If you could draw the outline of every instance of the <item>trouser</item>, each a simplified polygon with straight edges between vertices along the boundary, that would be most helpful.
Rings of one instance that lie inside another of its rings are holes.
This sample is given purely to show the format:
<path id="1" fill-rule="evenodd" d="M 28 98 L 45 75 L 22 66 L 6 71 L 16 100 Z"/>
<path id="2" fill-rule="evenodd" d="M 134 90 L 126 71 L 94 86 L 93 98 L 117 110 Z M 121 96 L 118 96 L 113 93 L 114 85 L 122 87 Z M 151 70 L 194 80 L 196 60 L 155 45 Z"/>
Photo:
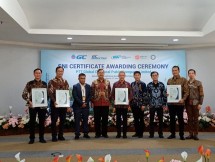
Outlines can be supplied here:
<path id="1" fill-rule="evenodd" d="M 198 119 L 199 115 L 199 111 L 197 107 L 197 105 L 186 105 L 186 109 L 188 117 L 188 126 L 189 132 L 191 136 L 194 135 L 198 135 L 199 122 Z"/>
<path id="2" fill-rule="evenodd" d="M 63 130 L 66 117 L 67 108 L 59 108 L 51 107 L 51 124 L 52 132 L 52 136 L 54 139 L 57 135 L 57 128 L 56 123 L 58 119 L 59 116 L 60 119 L 59 128 L 58 137 L 62 137 L 63 135 Z"/>
<path id="3" fill-rule="evenodd" d="M 30 135 L 29 138 L 33 140 L 35 139 L 35 126 L 36 116 L 38 113 L 39 123 L 39 138 L 42 139 L 44 138 L 44 126 L 45 122 L 44 124 L 46 117 L 47 109 L 42 109 L 39 107 L 35 107 L 37 108 L 29 108 L 30 119 L 29 122 L 29 131 Z"/>
<path id="4" fill-rule="evenodd" d="M 94 114 L 95 128 L 95 132 L 96 136 L 100 136 L 101 134 L 105 136 L 106 135 L 107 135 L 108 124 L 108 120 L 109 106 L 95 106 L 94 109 Z M 101 124 L 102 122 L 102 126 L 101 128 Z"/>
<path id="5" fill-rule="evenodd" d="M 134 120 L 134 125 L 136 134 L 140 136 L 143 135 L 144 130 L 145 126 L 144 119 L 144 110 L 143 112 L 139 106 L 131 106 L 133 114 Z"/>
<path id="6" fill-rule="evenodd" d="M 75 134 L 76 136 L 80 136 L 80 125 L 81 119 L 83 120 L 82 123 L 83 129 L 83 133 L 87 133 L 89 132 L 88 123 L 89 109 L 87 108 L 76 108 L 78 109 L 74 109 L 75 126 Z"/>
<path id="7" fill-rule="evenodd" d="M 123 123 L 123 135 L 126 135 L 127 133 L 127 115 L 128 109 L 126 108 L 116 108 L 116 123 L 117 131 L 117 135 L 121 135 L 121 123 Z M 123 122 L 121 119 L 122 116 Z"/>
<path id="8" fill-rule="evenodd" d="M 170 117 L 170 131 L 172 135 L 175 135 L 176 129 L 176 114 L 178 118 L 179 128 L 179 136 L 182 137 L 184 136 L 184 121 L 183 117 L 184 107 L 183 105 L 168 105 Z"/>
<path id="9" fill-rule="evenodd" d="M 154 120 L 155 112 L 157 112 L 157 114 L 159 122 L 158 134 L 161 135 L 163 135 L 163 108 L 161 107 L 156 107 L 158 108 L 152 107 L 151 107 L 149 111 L 150 111 L 150 130 L 149 132 L 151 136 L 154 136 Z"/>

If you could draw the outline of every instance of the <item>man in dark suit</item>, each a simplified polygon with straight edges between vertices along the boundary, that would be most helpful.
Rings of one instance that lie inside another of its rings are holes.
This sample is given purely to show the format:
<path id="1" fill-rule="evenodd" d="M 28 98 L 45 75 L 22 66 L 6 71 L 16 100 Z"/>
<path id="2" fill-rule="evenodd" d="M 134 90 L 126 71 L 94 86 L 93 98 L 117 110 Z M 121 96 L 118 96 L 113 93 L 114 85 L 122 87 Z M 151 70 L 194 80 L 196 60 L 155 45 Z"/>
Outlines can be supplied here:
<path id="1" fill-rule="evenodd" d="M 85 83 L 86 77 L 87 76 L 83 73 L 80 73 L 79 76 L 79 83 L 75 84 L 73 87 L 72 96 L 73 94 L 74 101 L 72 107 L 74 112 L 75 122 L 75 138 L 76 140 L 79 139 L 80 133 L 80 123 L 81 119 L 83 120 L 82 124 L 83 128 L 83 133 L 84 133 L 83 137 L 86 138 L 90 138 L 90 136 L 88 134 L 89 130 L 88 125 L 89 107 L 89 103 L 91 98 L 91 90 L 90 85 Z"/>

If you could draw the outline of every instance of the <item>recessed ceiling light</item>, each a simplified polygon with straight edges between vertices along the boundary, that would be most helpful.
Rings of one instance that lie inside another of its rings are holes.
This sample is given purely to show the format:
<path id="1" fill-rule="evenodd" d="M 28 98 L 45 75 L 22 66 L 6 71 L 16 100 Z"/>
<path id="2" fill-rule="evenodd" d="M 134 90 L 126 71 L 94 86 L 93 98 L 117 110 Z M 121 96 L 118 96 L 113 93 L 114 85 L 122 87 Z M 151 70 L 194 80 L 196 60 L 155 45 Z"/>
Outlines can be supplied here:
<path id="1" fill-rule="evenodd" d="M 127 39 L 125 38 L 121 38 L 122 41 L 125 41 Z"/>
<path id="2" fill-rule="evenodd" d="M 175 42 L 179 41 L 179 39 L 173 39 L 174 43 Z"/>
<path id="3" fill-rule="evenodd" d="M 74 38 L 70 37 L 67 37 L 68 40 L 72 40 Z"/>

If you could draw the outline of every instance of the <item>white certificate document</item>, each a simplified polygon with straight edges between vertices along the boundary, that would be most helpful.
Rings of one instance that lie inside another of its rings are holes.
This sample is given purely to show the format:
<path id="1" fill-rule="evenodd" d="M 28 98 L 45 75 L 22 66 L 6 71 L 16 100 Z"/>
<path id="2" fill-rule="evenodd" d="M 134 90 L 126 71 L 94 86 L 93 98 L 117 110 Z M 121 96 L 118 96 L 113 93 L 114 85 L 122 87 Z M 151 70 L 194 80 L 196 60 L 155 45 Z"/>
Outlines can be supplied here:
<path id="1" fill-rule="evenodd" d="M 57 103 L 56 107 L 70 107 L 70 101 L 69 90 L 56 90 L 56 103 Z"/>
<path id="2" fill-rule="evenodd" d="M 128 93 L 128 88 L 115 88 L 115 105 L 128 105 L 129 104 Z"/>
<path id="3" fill-rule="evenodd" d="M 48 106 L 47 99 L 47 89 L 45 88 L 33 88 L 31 94 L 32 92 L 32 107 L 46 107 Z"/>
<path id="4" fill-rule="evenodd" d="M 167 102 L 170 103 L 177 103 L 181 100 L 182 96 L 181 91 L 181 85 L 167 85 L 167 95 L 168 93 Z"/>

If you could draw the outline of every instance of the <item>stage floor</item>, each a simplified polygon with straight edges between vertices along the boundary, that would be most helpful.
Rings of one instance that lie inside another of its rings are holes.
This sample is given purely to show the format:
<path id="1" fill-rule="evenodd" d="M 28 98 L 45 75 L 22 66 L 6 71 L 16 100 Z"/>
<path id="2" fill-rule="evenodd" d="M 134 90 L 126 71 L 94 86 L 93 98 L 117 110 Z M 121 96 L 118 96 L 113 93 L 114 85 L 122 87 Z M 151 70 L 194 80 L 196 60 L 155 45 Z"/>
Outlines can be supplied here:
<path id="1" fill-rule="evenodd" d="M 50 154 L 58 152 L 64 155 L 64 158 L 60 158 L 59 162 L 65 162 L 65 157 L 70 154 L 74 155 L 79 154 L 83 155 L 83 162 L 87 161 L 90 156 L 96 161 L 98 161 L 98 158 L 108 154 L 112 154 L 112 161 L 116 160 L 119 162 L 146 162 L 145 156 L 144 149 L 149 149 L 151 153 L 149 158 L 149 162 L 156 162 L 164 156 L 165 162 L 169 162 L 172 158 L 182 160 L 181 156 L 181 152 L 186 151 L 188 154 L 187 162 L 196 162 L 200 157 L 197 151 L 198 146 L 202 145 L 206 148 L 211 148 L 212 154 L 210 162 L 215 162 L 215 132 L 210 133 L 204 132 L 199 133 L 200 141 L 188 140 L 183 141 L 179 140 L 178 133 L 176 139 L 166 139 L 169 133 L 164 133 L 165 138 L 160 140 L 155 133 L 155 138 L 151 139 L 148 138 L 148 132 L 145 133 L 143 138 L 132 138 L 133 132 L 128 132 L 128 139 L 115 139 L 116 134 L 115 132 L 111 132 L 108 139 L 103 138 L 95 139 L 94 137 L 94 133 L 90 133 L 91 139 L 83 139 L 82 137 L 78 140 L 74 140 L 74 133 L 65 133 L 66 141 L 51 142 L 51 134 L 46 134 L 45 137 L 48 143 L 44 144 L 38 142 L 38 138 L 35 139 L 35 143 L 31 145 L 28 144 L 28 135 L 0 136 L 0 162 L 15 162 L 14 155 L 19 152 L 21 152 L 20 156 L 22 160 L 24 157 L 27 162 L 52 162 L 53 156 Z M 71 161 L 77 161 L 74 156 Z"/>

